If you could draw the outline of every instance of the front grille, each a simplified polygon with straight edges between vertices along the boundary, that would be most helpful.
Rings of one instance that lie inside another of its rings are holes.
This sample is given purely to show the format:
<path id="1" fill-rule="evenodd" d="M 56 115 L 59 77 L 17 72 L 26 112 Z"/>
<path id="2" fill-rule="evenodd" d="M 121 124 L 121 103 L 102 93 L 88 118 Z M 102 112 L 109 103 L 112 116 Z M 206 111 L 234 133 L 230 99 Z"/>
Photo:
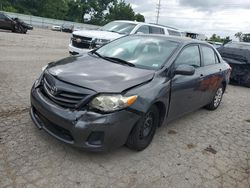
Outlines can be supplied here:
<path id="1" fill-rule="evenodd" d="M 83 93 L 85 92 L 80 93 L 81 92 L 81 88 L 78 88 L 80 87 L 70 85 L 55 79 L 52 75 L 46 74 L 48 75 L 45 75 L 42 81 L 42 85 L 41 90 L 44 95 L 49 99 L 55 103 L 63 107 L 72 108 L 76 108 L 78 104 L 86 98 L 89 94 L 90 93 Z M 79 89 L 79 93 L 77 92 L 77 89 Z M 72 91 L 73 89 L 74 91 L 74 92 Z M 71 92 L 70 90 L 71 87 Z"/>
<path id="2" fill-rule="evenodd" d="M 73 35 L 73 38 L 80 38 L 81 40 L 90 41 L 93 39 L 89 37 L 77 36 L 79 35 Z"/>
<path id="3" fill-rule="evenodd" d="M 79 43 L 75 41 L 73 39 L 72 41 L 72 45 L 75 47 L 83 49 L 85 48 L 88 49 L 90 48 L 90 43 L 81 43 L 83 42 Z"/>
<path id="4" fill-rule="evenodd" d="M 74 47 L 81 48 L 90 48 L 92 39 L 93 38 L 80 36 L 76 35 L 73 35 L 72 40 L 72 44 Z"/>

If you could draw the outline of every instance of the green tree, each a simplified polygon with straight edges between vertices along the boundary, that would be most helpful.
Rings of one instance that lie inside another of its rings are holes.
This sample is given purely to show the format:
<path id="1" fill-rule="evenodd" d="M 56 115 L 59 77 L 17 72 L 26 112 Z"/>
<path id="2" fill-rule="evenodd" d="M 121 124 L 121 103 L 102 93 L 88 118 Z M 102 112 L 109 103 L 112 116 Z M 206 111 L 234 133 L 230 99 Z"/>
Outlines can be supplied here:
<path id="1" fill-rule="evenodd" d="M 89 13 L 91 15 L 91 19 L 89 23 L 99 25 L 103 25 L 104 22 L 105 24 L 105 17 L 104 10 L 105 12 L 112 3 L 113 5 L 113 1 L 111 0 L 88 0 L 87 2 L 89 7 L 88 10 L 88 15 Z"/>
<path id="2" fill-rule="evenodd" d="M 243 37 L 243 33 L 242 32 L 237 32 L 234 36 L 238 39 L 240 40 L 238 41 L 242 41 Z"/>
<path id="3" fill-rule="evenodd" d="M 130 20 L 145 21 L 144 16 L 140 14 L 135 14 L 130 4 L 126 4 L 124 0 L 0 0 L 0 10 L 15 12 L 37 16 L 59 19 L 70 20 L 68 21 L 84 22 L 84 15 L 89 14 L 91 18 L 89 23 L 93 24 L 102 25 L 110 21 L 119 19 L 124 20 Z"/>
<path id="4" fill-rule="evenodd" d="M 142 14 L 138 13 L 135 15 L 135 20 L 139 22 L 145 22 L 145 18 Z"/>
<path id="5" fill-rule="evenodd" d="M 109 22 L 115 20 L 134 20 L 135 18 L 135 14 L 130 4 L 126 4 L 124 0 L 120 0 L 122 1 L 115 1 L 113 5 L 109 6 L 109 13 L 106 14 L 105 18 L 107 22 Z"/>
<path id="6" fill-rule="evenodd" d="M 219 35 L 213 34 L 210 38 L 209 40 L 212 41 L 217 42 L 226 43 L 230 41 L 231 41 L 230 37 L 228 36 L 224 38 L 220 37 Z"/>

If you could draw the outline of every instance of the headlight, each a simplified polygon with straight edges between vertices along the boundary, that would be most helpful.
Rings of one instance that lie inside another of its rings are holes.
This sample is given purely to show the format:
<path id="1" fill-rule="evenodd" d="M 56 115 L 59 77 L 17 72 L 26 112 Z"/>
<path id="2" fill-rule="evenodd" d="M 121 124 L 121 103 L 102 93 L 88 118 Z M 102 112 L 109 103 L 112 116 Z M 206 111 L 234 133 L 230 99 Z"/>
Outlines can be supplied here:
<path id="1" fill-rule="evenodd" d="M 97 109 L 104 112 L 110 112 L 122 109 L 132 105 L 135 101 L 136 101 L 137 97 L 136 95 L 128 97 L 123 96 L 121 95 L 117 95 L 108 94 L 104 95 L 100 95 L 94 98 L 90 103 L 90 107 Z"/>

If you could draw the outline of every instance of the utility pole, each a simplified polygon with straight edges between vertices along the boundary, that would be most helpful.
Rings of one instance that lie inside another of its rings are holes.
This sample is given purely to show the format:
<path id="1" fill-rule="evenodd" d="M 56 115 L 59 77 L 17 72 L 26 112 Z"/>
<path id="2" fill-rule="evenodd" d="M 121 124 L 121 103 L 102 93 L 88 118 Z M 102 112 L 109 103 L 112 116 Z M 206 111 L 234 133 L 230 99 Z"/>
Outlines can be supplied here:
<path id="1" fill-rule="evenodd" d="M 161 0 L 159 0 L 158 4 L 156 6 L 156 14 L 157 12 L 156 19 L 156 24 L 158 24 L 160 14 L 161 4 Z"/>

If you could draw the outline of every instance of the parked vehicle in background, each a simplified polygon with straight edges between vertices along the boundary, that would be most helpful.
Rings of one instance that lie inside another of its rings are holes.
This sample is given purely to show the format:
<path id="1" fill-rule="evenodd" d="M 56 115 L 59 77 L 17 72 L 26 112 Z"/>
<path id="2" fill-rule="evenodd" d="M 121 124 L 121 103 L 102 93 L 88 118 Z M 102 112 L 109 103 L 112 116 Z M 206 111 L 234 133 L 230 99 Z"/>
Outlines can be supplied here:
<path id="1" fill-rule="evenodd" d="M 186 37 L 199 40 L 204 41 L 208 38 L 203 34 L 199 33 L 190 32 L 184 31 L 186 32 L 182 32 L 182 35 Z"/>
<path id="2" fill-rule="evenodd" d="M 74 27 L 73 29 L 73 33 L 75 31 L 80 31 L 85 29 L 81 27 Z"/>
<path id="3" fill-rule="evenodd" d="M 56 31 L 61 31 L 62 27 L 59 25 L 53 25 L 51 28 L 51 30 Z"/>
<path id="4" fill-rule="evenodd" d="M 224 44 L 220 42 L 210 41 L 206 41 L 215 47 L 216 49 L 222 46 Z"/>
<path id="5" fill-rule="evenodd" d="M 71 33 L 73 32 L 74 26 L 72 25 L 67 24 L 63 24 L 61 27 L 61 31 Z"/>
<path id="6" fill-rule="evenodd" d="M 35 82 L 31 90 L 31 117 L 38 128 L 43 129 L 56 138 L 74 146 L 94 151 L 110 150 L 125 144 L 130 148 L 139 151 L 145 149 L 151 142 L 158 126 L 205 106 L 208 110 L 215 110 L 220 104 L 230 76 L 230 67 L 213 47 L 205 42 L 179 37 L 172 37 L 160 35 L 131 35 L 120 38 L 81 56 L 72 56 L 49 64 L 40 77 Z"/>
<path id="7" fill-rule="evenodd" d="M 18 18 L 13 18 L 13 20 L 20 24 L 22 27 L 27 29 L 28 30 L 33 30 L 33 26 L 30 24 L 29 24 Z"/>
<path id="8" fill-rule="evenodd" d="M 22 21 L 21 19 L 17 18 L 12 18 L 7 15 L 7 14 L 0 12 L 0 29 L 11 30 L 12 32 L 23 33 L 25 34 L 27 31 L 28 30 L 32 30 L 33 28 L 33 26 Z"/>
<path id="9" fill-rule="evenodd" d="M 232 71 L 230 79 L 230 83 L 235 84 L 241 85 L 245 86 L 250 87 L 250 43 L 242 42 L 230 42 L 219 48 L 218 49 L 219 52 L 224 60 L 228 62 L 232 68 Z"/>
<path id="10" fill-rule="evenodd" d="M 77 54 L 81 54 L 90 49 L 96 48 L 101 46 L 115 39 L 131 34 L 157 34 L 177 36 L 181 36 L 181 32 L 178 29 L 171 27 L 161 25 L 151 24 L 139 22 L 121 20 L 119 21 L 114 21 L 109 23 L 102 27 L 97 30 L 87 30 L 77 31 L 73 32 L 70 44 L 69 45 L 69 53 L 74 55 Z"/>

